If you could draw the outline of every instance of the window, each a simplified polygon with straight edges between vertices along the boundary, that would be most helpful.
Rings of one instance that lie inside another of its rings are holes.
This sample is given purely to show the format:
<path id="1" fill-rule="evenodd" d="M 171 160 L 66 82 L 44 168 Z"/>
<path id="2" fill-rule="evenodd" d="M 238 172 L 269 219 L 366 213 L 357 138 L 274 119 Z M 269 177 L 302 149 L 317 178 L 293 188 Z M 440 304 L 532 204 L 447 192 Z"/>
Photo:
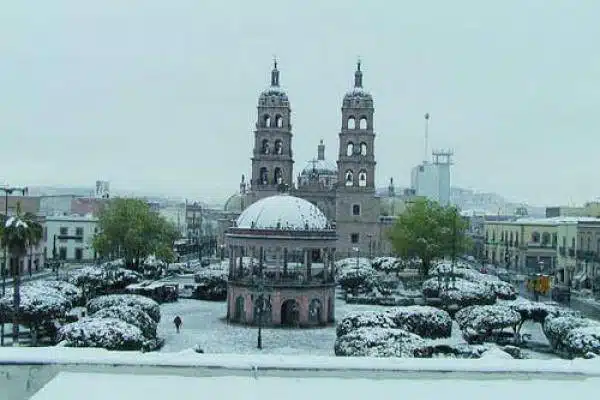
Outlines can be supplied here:
<path id="1" fill-rule="evenodd" d="M 265 127 L 270 127 L 271 123 L 271 121 L 270 116 L 266 114 L 266 115 L 263 116 L 262 123 L 263 121 L 262 126 Z"/>
<path id="2" fill-rule="evenodd" d="M 76 248 L 75 251 L 75 258 L 77 261 L 81 261 L 83 258 L 83 249 L 79 248 Z"/>
<path id="3" fill-rule="evenodd" d="M 281 115 L 277 115 L 275 118 L 275 124 L 277 128 L 282 128 L 283 126 L 283 119 Z"/>
<path id="4" fill-rule="evenodd" d="M 60 247 L 59 250 L 59 259 L 62 260 L 66 260 L 67 258 L 67 248 L 65 247 Z"/>
<path id="5" fill-rule="evenodd" d="M 64 236 L 68 235 L 68 227 L 60 227 L 59 232 L 60 232 L 60 236 Z M 66 242 L 66 239 L 60 238 L 61 243 L 62 242 Z"/>
<path id="6" fill-rule="evenodd" d="M 366 130 L 368 125 L 367 122 L 367 118 L 363 116 L 363 117 L 360 118 L 359 123 L 359 128 L 362 130 Z"/>
<path id="7" fill-rule="evenodd" d="M 531 241 L 534 243 L 539 243 L 540 241 L 540 234 L 537 232 L 533 232 L 531 236 Z"/>
<path id="8" fill-rule="evenodd" d="M 355 129 L 356 127 L 356 121 L 354 117 L 352 116 L 350 116 L 347 120 L 347 129 Z"/>
<path id="9" fill-rule="evenodd" d="M 359 186 L 362 187 L 366 187 L 367 185 L 367 174 L 366 170 L 361 170 L 359 173 L 358 179 L 359 181 Z"/>
<path id="10" fill-rule="evenodd" d="M 357 233 L 352 233 L 350 236 L 351 242 L 352 244 L 356 244 L 359 243 L 359 234 Z"/>
<path id="11" fill-rule="evenodd" d="M 360 152 L 361 156 L 366 156 L 367 154 L 367 144 L 365 142 L 361 142 L 360 145 Z"/>
<path id="12" fill-rule="evenodd" d="M 348 156 L 352 156 L 354 153 L 354 145 L 351 141 L 347 143 L 346 155 Z"/>
<path id="13" fill-rule="evenodd" d="M 358 204 L 354 204 L 352 207 L 352 215 L 355 216 L 360 216 L 360 205 Z"/>
<path id="14" fill-rule="evenodd" d="M 76 231 L 75 236 L 77 236 L 76 242 L 83 242 L 84 230 L 84 228 L 82 227 L 76 227 Z"/>
<path id="15" fill-rule="evenodd" d="M 268 139 L 264 139 L 262 140 L 261 149 L 261 153 L 264 154 L 270 154 L 270 148 Z"/>
<path id="16" fill-rule="evenodd" d="M 573 236 L 571 243 L 571 248 L 574 249 L 575 249 L 576 241 L 576 240 Z"/>
<path id="17" fill-rule="evenodd" d="M 353 186 L 354 182 L 353 181 L 353 171 L 351 170 L 347 170 L 345 174 L 345 186 Z"/>

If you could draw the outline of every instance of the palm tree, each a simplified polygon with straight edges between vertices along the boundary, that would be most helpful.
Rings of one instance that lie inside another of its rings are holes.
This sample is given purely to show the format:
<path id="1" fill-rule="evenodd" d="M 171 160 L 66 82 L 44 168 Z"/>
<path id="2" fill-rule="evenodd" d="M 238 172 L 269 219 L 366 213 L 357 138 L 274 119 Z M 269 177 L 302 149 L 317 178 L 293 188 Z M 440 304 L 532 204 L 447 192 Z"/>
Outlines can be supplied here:
<path id="1" fill-rule="evenodd" d="M 12 276 L 13 280 L 13 345 L 17 345 L 19 338 L 19 327 L 20 289 L 20 262 L 25 258 L 28 249 L 36 245 L 40 240 L 42 227 L 33 214 L 21 214 L 20 204 L 17 205 L 16 215 L 8 218 L 4 225 L 3 238 L 3 242 L 7 245 L 10 255 L 13 260 Z"/>

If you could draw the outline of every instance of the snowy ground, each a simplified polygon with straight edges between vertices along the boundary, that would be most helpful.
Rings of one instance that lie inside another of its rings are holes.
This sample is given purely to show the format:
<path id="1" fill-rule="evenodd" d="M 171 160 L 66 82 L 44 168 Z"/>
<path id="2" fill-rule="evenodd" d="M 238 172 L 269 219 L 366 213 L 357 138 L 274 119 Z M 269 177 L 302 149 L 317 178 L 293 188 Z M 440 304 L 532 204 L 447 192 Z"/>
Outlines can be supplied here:
<path id="1" fill-rule="evenodd" d="M 182 299 L 177 302 L 161 305 L 162 317 L 158 329 L 159 335 L 165 338 L 165 344 L 161 352 L 177 352 L 194 347 L 197 343 L 207 353 L 226 353 L 249 354 L 261 352 L 257 347 L 257 328 L 227 324 L 224 319 L 226 312 L 226 303 Z M 299 330 L 295 329 L 273 328 L 263 330 L 263 353 L 272 354 L 288 354 L 329 356 L 334 355 L 333 348 L 336 336 L 334 325 L 329 327 Z M 336 300 L 336 318 L 340 321 L 348 312 L 383 309 L 387 307 L 367 305 L 349 305 L 340 299 Z M 532 341 L 539 343 L 542 347 L 548 343 L 539 324 L 530 324 L 529 322 L 524 325 L 523 332 L 532 334 Z M 458 326 L 454 322 L 452 338 L 439 340 L 436 342 L 464 343 Z M 172 320 L 177 314 L 183 319 L 183 326 L 180 333 L 176 333 Z M 524 351 L 531 358 L 557 358 L 550 354 Z"/>

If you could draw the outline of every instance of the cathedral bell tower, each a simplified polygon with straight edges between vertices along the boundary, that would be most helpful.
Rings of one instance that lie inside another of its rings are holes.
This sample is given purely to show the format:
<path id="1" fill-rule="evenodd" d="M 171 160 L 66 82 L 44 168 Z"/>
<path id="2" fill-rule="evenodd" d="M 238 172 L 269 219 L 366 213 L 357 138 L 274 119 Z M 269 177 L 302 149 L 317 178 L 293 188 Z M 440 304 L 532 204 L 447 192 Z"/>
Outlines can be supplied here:
<path id="1" fill-rule="evenodd" d="M 255 139 L 252 159 L 252 170 L 251 189 L 255 200 L 272 195 L 292 185 L 293 163 L 291 121 L 291 110 L 289 101 L 286 93 L 280 86 L 280 73 L 277 67 L 277 61 L 274 59 L 270 87 L 261 93 L 258 99 L 256 128 L 254 132 Z"/>
<path id="2" fill-rule="evenodd" d="M 339 134 L 338 173 L 338 179 L 336 191 L 336 228 L 338 235 L 338 250 L 344 253 L 353 254 L 357 251 L 364 255 L 373 254 L 376 250 L 380 239 L 378 225 L 380 206 L 379 200 L 375 195 L 375 170 L 374 141 L 375 137 L 373 117 L 374 113 L 373 98 L 363 87 L 363 74 L 359 60 L 354 76 L 354 87 L 344 95 L 342 106 L 342 126 Z"/>
<path id="3" fill-rule="evenodd" d="M 373 128 L 373 120 L 374 110 L 372 96 L 363 89 L 363 75 L 361 69 L 361 63 L 359 60 L 354 78 L 354 88 L 344 96 L 342 108 L 342 125 L 339 137 L 338 172 L 338 187 L 340 191 L 361 192 L 375 192 L 374 178 L 375 174 L 374 141 L 375 135 Z"/>

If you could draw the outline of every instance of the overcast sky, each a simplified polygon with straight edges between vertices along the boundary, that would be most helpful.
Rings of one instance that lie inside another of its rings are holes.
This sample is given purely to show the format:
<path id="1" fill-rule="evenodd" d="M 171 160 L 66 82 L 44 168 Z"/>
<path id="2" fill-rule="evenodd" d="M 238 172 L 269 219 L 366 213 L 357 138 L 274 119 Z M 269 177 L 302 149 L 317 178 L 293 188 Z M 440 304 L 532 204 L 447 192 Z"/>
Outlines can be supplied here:
<path id="1" fill-rule="evenodd" d="M 319 139 L 325 140 L 327 158 L 336 159 L 342 96 L 351 87 L 357 56 L 362 58 L 365 88 L 374 95 L 378 185 L 385 186 L 391 176 L 400 185 L 410 185 L 410 168 L 424 159 L 424 113 L 431 113 L 430 147 L 454 149 L 453 185 L 499 193 L 511 199 L 540 204 L 582 203 L 599 195 L 598 125 L 600 54 L 598 50 L 600 2 L 595 0 L 413 1 L 372 0 L 368 1 L 173 0 L 33 1 L 20 0 L 4 3 L 0 16 L 0 182 L 25 185 L 52 184 L 93 186 L 96 179 L 110 180 L 113 190 L 139 190 L 208 199 L 223 197 L 238 190 L 241 174 L 249 174 L 258 93 L 268 86 L 273 55 L 278 57 L 282 84 L 288 92 L 293 112 L 295 175 L 315 154 Z"/>

